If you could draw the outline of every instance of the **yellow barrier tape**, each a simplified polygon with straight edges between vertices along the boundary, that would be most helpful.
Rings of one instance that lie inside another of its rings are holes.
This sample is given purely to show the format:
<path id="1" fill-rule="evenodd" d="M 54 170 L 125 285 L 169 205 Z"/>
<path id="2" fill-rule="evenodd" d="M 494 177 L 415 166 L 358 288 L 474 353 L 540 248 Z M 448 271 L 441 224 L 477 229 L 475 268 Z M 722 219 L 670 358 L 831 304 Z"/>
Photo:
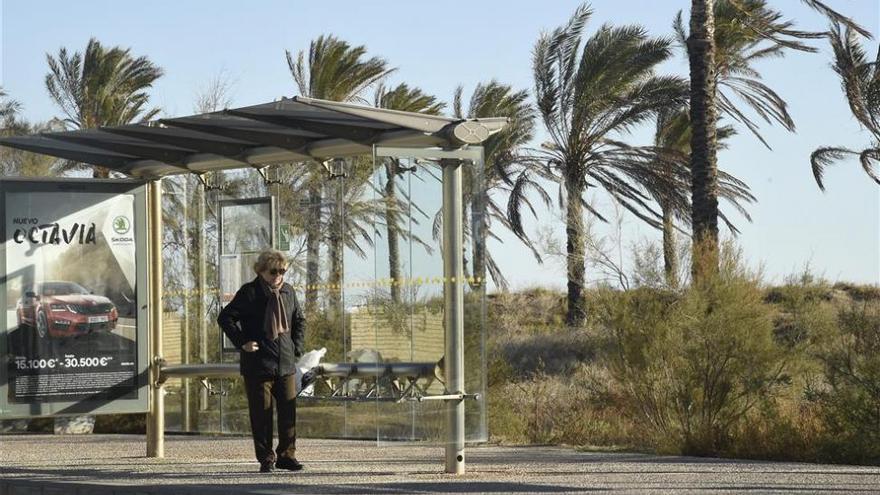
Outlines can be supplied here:
<path id="1" fill-rule="evenodd" d="M 297 284 L 292 286 L 296 289 L 303 290 L 336 291 L 348 289 L 370 289 L 395 286 L 397 287 L 431 285 L 440 285 L 460 282 L 472 285 L 483 283 L 482 277 L 464 277 L 460 279 L 453 277 L 436 277 L 429 277 L 397 278 L 399 279 L 384 278 L 373 280 L 362 280 L 341 284 Z M 220 295 L 220 291 L 215 288 L 202 291 L 198 289 L 169 290 L 164 292 L 164 297 L 197 297 L 204 294 L 213 296 Z"/>

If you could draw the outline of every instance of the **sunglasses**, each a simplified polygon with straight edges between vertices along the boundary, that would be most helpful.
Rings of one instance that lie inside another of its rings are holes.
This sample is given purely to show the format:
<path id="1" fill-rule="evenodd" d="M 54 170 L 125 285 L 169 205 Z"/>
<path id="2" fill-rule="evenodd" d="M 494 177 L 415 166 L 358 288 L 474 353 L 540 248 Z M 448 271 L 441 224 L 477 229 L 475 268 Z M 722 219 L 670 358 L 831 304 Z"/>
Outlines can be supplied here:
<path id="1" fill-rule="evenodd" d="M 283 269 L 272 269 L 268 270 L 269 273 L 274 276 L 280 275 L 284 275 L 286 273 L 287 269 L 285 268 Z"/>

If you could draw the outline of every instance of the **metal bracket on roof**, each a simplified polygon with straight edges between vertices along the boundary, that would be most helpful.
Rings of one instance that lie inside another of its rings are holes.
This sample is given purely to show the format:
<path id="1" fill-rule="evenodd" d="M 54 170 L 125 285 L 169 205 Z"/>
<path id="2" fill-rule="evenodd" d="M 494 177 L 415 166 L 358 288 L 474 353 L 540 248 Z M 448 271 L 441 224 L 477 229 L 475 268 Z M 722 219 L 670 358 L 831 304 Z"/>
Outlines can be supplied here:
<path id="1" fill-rule="evenodd" d="M 338 178 L 343 178 L 347 176 L 345 170 L 345 161 L 342 159 L 337 158 L 333 159 L 330 159 L 320 162 L 328 174 L 328 179 L 331 180 Z"/>
<path id="2" fill-rule="evenodd" d="M 283 184 L 284 182 L 280 180 L 274 179 L 269 179 L 265 170 L 269 167 L 263 166 L 265 167 L 254 167 L 259 174 L 263 180 L 265 185 L 268 186 L 275 184 Z"/>
<path id="3" fill-rule="evenodd" d="M 400 157 L 391 157 L 394 169 L 394 174 L 401 174 L 404 172 L 417 172 L 417 166 L 418 160 L 413 159 L 413 165 L 408 167 L 402 166 Z"/>
<path id="4" fill-rule="evenodd" d="M 217 185 L 210 185 L 205 178 L 208 172 L 203 172 L 199 173 L 194 173 L 206 192 L 211 191 L 221 191 L 226 187 L 223 185 L 218 183 Z"/>

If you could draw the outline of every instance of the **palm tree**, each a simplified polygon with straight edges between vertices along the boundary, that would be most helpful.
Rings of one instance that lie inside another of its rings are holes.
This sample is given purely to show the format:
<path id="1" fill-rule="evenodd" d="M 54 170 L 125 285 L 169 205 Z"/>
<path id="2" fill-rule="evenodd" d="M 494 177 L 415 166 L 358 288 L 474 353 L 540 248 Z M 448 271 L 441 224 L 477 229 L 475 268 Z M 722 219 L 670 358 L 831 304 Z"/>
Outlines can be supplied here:
<path id="1" fill-rule="evenodd" d="M 365 58 L 367 49 L 363 46 L 353 46 L 331 35 L 322 35 L 311 42 L 307 60 L 305 51 L 300 51 L 295 59 L 290 51 L 286 51 L 288 67 L 301 95 L 321 99 L 337 101 L 364 101 L 362 94 L 368 88 L 395 70 L 389 67 L 385 60 L 379 57 Z M 322 187 L 325 180 L 325 173 L 318 163 L 311 163 L 312 175 L 306 182 L 308 190 L 308 216 L 306 236 L 307 252 L 306 287 L 306 309 L 312 311 L 317 307 L 317 284 L 319 277 L 320 224 L 322 199 Z M 331 283 L 341 278 L 341 260 L 343 245 L 342 235 L 331 236 L 331 253 L 338 258 L 338 268 L 330 271 Z"/>
<path id="2" fill-rule="evenodd" d="M 880 48 L 874 62 L 870 61 L 855 30 L 849 27 L 843 28 L 839 22 L 833 22 L 829 38 L 834 54 L 833 70 L 838 74 L 852 114 L 862 126 L 871 134 L 872 142 L 867 148 L 858 151 L 843 147 L 820 147 L 811 154 L 812 171 L 819 188 L 824 192 L 825 188 L 823 181 L 824 168 L 847 156 L 858 156 L 864 170 L 876 183 L 880 184 L 880 176 L 874 168 L 875 164 L 880 161 Z"/>
<path id="3" fill-rule="evenodd" d="M 51 176 L 51 169 L 56 160 L 46 155 L 13 149 L 10 149 L 0 155 L 0 176 L 4 177 L 15 176 Z M 22 107 L 18 101 L 8 98 L 8 94 L 0 87 L 0 136 L 14 136 L 27 135 L 42 132 L 51 132 L 53 128 L 52 122 L 44 124 L 33 124 L 19 117 Z"/>
<path id="4" fill-rule="evenodd" d="M 8 94 L 0 86 L 0 122 L 2 122 L 2 129 L 4 130 L 9 127 L 10 127 L 21 107 L 20 103 L 15 100 L 7 98 Z"/>
<path id="5" fill-rule="evenodd" d="M 386 226 L 389 262 L 389 276 L 392 281 L 390 289 L 391 299 L 394 304 L 401 302 L 400 289 L 400 267 L 399 238 L 404 237 L 427 246 L 416 236 L 402 228 L 404 205 L 397 197 L 396 186 L 396 181 L 408 169 L 402 168 L 399 159 L 393 158 L 384 160 L 386 178 L 383 190 L 383 198 L 385 202 L 384 219 Z M 390 90 L 381 84 L 377 90 L 374 101 L 376 107 L 409 112 L 418 112 L 433 115 L 439 115 L 445 105 L 433 96 L 425 94 L 418 88 L 411 88 L 405 84 L 401 84 Z"/>
<path id="6" fill-rule="evenodd" d="M 717 111 L 743 125 L 769 148 L 768 144 L 759 131 L 759 124 L 741 108 L 742 104 L 754 111 L 767 124 L 778 123 L 787 130 L 794 131 L 795 125 L 783 98 L 762 81 L 761 75 L 754 66 L 759 61 L 785 56 L 786 48 L 813 52 L 813 48 L 798 40 L 811 37 L 813 33 L 792 30 L 793 22 L 782 20 L 782 14 L 767 7 L 765 0 L 716 0 L 713 9 L 714 26 L 713 35 L 714 49 L 713 53 Z M 679 10 L 673 25 L 680 44 L 687 49 L 689 37 Z M 734 98 L 740 101 L 741 105 L 736 104 Z"/>
<path id="7" fill-rule="evenodd" d="M 524 90 L 514 91 L 511 86 L 492 80 L 487 83 L 478 84 L 471 96 L 466 111 L 463 107 L 463 88 L 457 87 L 453 100 L 454 117 L 463 118 L 507 117 L 510 121 L 503 131 L 492 136 L 484 142 L 484 167 L 482 171 L 472 168 L 465 168 L 465 214 L 471 213 L 469 233 L 472 246 L 471 286 L 475 289 L 484 283 L 488 271 L 497 287 L 506 288 L 507 282 L 491 254 L 485 248 L 486 237 L 490 235 L 497 240 L 501 240 L 491 232 L 491 222 L 496 221 L 512 232 L 528 247 L 540 263 L 541 257 L 526 234 L 522 221 L 522 208 L 528 208 L 533 214 L 535 210 L 527 194 L 531 190 L 537 192 L 542 200 L 549 205 L 549 196 L 530 173 L 529 157 L 524 155 L 523 147 L 533 139 L 536 116 L 536 110 L 528 101 L 528 92 Z M 507 196 L 507 206 L 500 204 L 496 199 L 498 192 Z M 481 172 L 483 176 L 472 175 Z"/>
<path id="8" fill-rule="evenodd" d="M 619 27 L 603 25 L 581 46 L 583 29 L 591 14 L 589 6 L 581 5 L 567 24 L 540 38 L 535 46 L 533 60 L 537 104 L 550 139 L 541 152 L 549 170 L 560 176 L 565 195 L 568 279 L 568 308 L 566 320 L 569 325 L 581 325 L 586 317 L 585 302 L 582 295 L 585 273 L 584 209 L 603 219 L 583 198 L 588 187 L 602 188 L 624 208 L 656 227 L 660 227 L 659 216 L 648 203 L 650 199 L 642 190 L 663 190 L 671 196 L 676 194 L 675 188 L 653 164 L 654 152 L 649 148 L 631 146 L 619 140 L 619 136 L 651 118 L 660 110 L 686 101 L 686 84 L 681 78 L 655 75 L 653 70 L 671 55 L 671 39 L 649 37 L 643 27 L 635 25 Z"/>
<path id="9" fill-rule="evenodd" d="M 14 149 L 9 149 L 0 154 L 0 177 L 21 176 L 52 176 L 52 166 L 56 163 L 56 159 L 47 155 Z M 0 135 L 9 136 L 24 136 L 42 132 L 51 132 L 58 129 L 53 129 L 53 122 L 42 124 L 33 124 L 14 116 L 10 116 L 4 119 L 3 127 L 0 131 Z"/>
<path id="10" fill-rule="evenodd" d="M 689 37 L 685 32 L 680 12 L 674 26 L 680 40 L 686 44 L 690 63 L 691 101 L 690 117 L 693 126 L 691 150 L 694 256 L 693 272 L 696 277 L 717 269 L 718 229 L 717 139 L 715 125 L 719 110 L 745 126 L 766 145 L 756 123 L 732 102 L 728 92 L 738 97 L 767 123 L 778 122 L 790 131 L 794 131 L 794 124 L 781 97 L 760 81 L 760 75 L 751 65 L 758 60 L 783 56 L 785 49 L 812 52 L 817 50 L 800 40 L 825 37 L 825 33 L 795 30 L 792 21 L 783 20 L 780 12 L 768 8 L 766 0 L 692 0 Z M 850 19 L 833 10 L 819 0 L 801 0 L 804 4 L 861 33 L 868 34 Z"/>
<path id="11" fill-rule="evenodd" d="M 45 79 L 46 87 L 52 99 L 61 109 L 66 116 L 64 121 L 70 128 L 87 129 L 150 120 L 158 114 L 159 108 L 146 109 L 150 96 L 145 92 L 164 72 L 145 57 L 132 58 L 129 50 L 118 47 L 106 48 L 93 38 L 88 43 L 84 54 L 77 52 L 70 56 L 65 48 L 60 48 L 57 58 L 46 54 L 50 70 Z M 109 177 L 109 171 L 101 167 L 94 167 L 93 177 Z M 69 167 L 80 166 L 75 164 Z"/>
<path id="12" fill-rule="evenodd" d="M 687 174 L 690 163 L 690 150 L 691 128 L 687 108 L 668 108 L 658 113 L 654 141 L 658 154 L 657 166 L 668 176 L 670 181 L 681 181 L 681 186 L 684 190 L 690 187 L 690 179 Z M 676 287 L 678 283 L 678 252 L 675 239 L 676 221 L 690 225 L 691 206 L 689 202 L 679 203 L 680 196 L 671 197 L 651 191 L 652 195 L 659 206 L 662 214 L 662 230 L 665 280 L 670 287 Z M 751 219 L 743 204 L 756 202 L 745 183 L 719 169 L 719 194 L 750 222 Z M 717 128 L 718 148 L 724 148 L 724 141 L 735 134 L 735 130 L 732 126 L 727 125 Z M 719 211 L 719 216 L 733 233 L 740 232 L 723 211 Z"/>

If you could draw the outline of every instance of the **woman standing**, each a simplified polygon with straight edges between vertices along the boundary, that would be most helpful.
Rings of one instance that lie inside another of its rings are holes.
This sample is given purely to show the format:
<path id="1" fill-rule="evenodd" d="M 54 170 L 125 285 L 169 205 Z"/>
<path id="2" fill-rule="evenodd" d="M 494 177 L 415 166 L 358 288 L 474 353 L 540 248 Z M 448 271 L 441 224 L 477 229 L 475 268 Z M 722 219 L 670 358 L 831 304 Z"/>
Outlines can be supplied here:
<path id="1" fill-rule="evenodd" d="M 266 250 L 260 254 L 253 268 L 257 275 L 254 280 L 243 285 L 231 301 L 219 314 L 217 322 L 225 334 L 240 352 L 240 371 L 244 378 L 256 457 L 260 464 L 260 472 L 270 472 L 275 468 L 297 471 L 304 467 L 295 459 L 296 421 L 296 404 L 295 363 L 303 353 L 304 331 L 304 317 L 292 287 L 282 281 L 288 265 L 282 252 L 275 250 Z M 273 401 L 277 410 L 279 444 L 273 453 Z"/>

